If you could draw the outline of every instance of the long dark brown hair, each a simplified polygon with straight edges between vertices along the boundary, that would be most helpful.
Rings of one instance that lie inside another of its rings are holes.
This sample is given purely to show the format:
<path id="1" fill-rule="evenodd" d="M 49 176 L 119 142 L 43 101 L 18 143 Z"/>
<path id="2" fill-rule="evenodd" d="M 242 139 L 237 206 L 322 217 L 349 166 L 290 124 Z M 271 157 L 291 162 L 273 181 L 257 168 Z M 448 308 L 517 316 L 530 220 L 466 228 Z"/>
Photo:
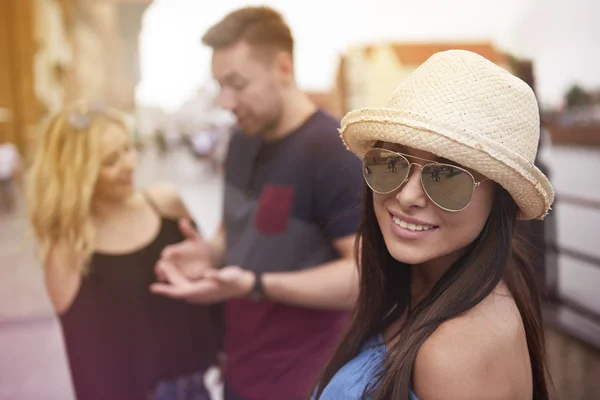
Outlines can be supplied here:
<path id="1" fill-rule="evenodd" d="M 366 339 L 383 331 L 402 315 L 407 316 L 395 334 L 402 337 L 386 354 L 382 370 L 365 391 L 364 396 L 377 400 L 392 399 L 407 399 L 411 382 L 412 370 L 419 348 L 440 324 L 473 308 L 494 290 L 501 280 L 505 282 L 512 295 L 520 313 L 525 328 L 533 379 L 533 400 L 545 400 L 549 398 L 546 382 L 545 354 L 540 302 L 540 291 L 535 274 L 526 257 L 521 240 L 516 237 L 517 214 L 518 208 L 510 195 L 501 187 L 497 185 L 492 209 L 484 228 L 463 257 L 453 264 L 436 284 L 424 300 L 415 305 L 411 304 L 410 288 L 411 284 L 411 267 L 392 258 L 388 251 L 374 212 L 372 193 L 369 188 L 365 189 L 363 220 L 358 235 L 361 248 L 356 254 L 360 272 L 360 291 L 351 324 L 320 379 L 316 388 L 317 399 L 337 371 L 355 356 Z"/>

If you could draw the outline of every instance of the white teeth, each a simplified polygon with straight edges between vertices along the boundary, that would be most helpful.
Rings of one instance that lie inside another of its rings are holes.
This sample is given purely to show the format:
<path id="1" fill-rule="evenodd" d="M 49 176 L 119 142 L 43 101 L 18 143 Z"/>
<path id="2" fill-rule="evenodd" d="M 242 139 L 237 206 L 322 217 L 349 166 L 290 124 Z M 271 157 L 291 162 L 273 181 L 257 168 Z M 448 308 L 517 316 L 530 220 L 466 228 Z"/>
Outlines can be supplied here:
<path id="1" fill-rule="evenodd" d="M 401 220 L 397 217 L 393 216 L 393 221 L 394 223 L 402 228 L 407 229 L 413 231 L 427 231 L 434 228 L 434 226 L 428 225 L 417 225 L 413 223 L 409 223 L 405 221 Z"/>

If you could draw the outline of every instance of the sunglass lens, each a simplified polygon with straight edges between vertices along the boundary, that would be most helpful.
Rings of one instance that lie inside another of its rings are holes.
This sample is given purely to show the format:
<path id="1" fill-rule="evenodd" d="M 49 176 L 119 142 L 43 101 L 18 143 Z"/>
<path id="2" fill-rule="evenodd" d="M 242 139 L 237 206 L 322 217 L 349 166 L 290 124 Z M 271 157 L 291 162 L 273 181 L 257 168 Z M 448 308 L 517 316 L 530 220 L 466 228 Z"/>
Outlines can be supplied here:
<path id="1" fill-rule="evenodd" d="M 434 164 L 424 167 L 422 173 L 422 178 L 423 188 L 431 200 L 441 208 L 453 211 L 458 211 L 462 210 L 468 206 L 472 198 L 474 190 L 474 183 L 473 178 L 468 172 L 450 165 L 444 165 Z"/>
<path id="2" fill-rule="evenodd" d="M 397 153 L 384 149 L 375 148 L 367 152 L 363 159 L 363 175 L 366 182 L 370 188 L 379 193 L 389 193 L 395 190 L 402 185 L 408 174 L 409 166 L 407 159 Z"/>

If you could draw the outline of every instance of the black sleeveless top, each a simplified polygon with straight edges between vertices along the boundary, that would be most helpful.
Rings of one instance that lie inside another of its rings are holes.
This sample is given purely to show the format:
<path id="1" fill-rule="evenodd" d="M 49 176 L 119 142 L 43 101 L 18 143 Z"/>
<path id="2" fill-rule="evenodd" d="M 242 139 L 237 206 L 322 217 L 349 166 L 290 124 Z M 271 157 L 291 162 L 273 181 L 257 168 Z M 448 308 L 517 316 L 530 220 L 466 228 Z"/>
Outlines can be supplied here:
<path id="1" fill-rule="evenodd" d="M 96 253 L 92 256 L 89 274 L 83 278 L 77 295 L 71 307 L 60 317 L 66 349 L 77 400 L 145 400 L 160 381 L 168 380 L 202 371 L 217 363 L 216 355 L 222 344 L 222 309 L 220 305 L 214 306 L 193 305 L 183 301 L 170 299 L 150 293 L 149 286 L 156 281 L 154 267 L 164 247 L 183 240 L 176 221 L 162 217 L 160 231 L 153 241 L 145 247 L 129 254 L 115 255 Z"/>

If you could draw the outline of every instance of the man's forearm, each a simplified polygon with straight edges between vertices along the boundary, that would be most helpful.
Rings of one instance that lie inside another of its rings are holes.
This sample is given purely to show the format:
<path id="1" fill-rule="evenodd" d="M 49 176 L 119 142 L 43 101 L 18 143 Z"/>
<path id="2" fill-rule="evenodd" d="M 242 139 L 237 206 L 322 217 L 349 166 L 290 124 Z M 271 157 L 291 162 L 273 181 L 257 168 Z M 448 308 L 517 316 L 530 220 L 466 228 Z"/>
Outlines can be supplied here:
<path id="1" fill-rule="evenodd" d="M 263 286 L 268 298 L 274 301 L 306 307 L 322 309 L 350 309 L 354 306 L 358 293 L 358 272 L 353 259 L 341 259 L 304 270 L 289 272 L 282 272 L 264 273 L 263 278 Z"/>

